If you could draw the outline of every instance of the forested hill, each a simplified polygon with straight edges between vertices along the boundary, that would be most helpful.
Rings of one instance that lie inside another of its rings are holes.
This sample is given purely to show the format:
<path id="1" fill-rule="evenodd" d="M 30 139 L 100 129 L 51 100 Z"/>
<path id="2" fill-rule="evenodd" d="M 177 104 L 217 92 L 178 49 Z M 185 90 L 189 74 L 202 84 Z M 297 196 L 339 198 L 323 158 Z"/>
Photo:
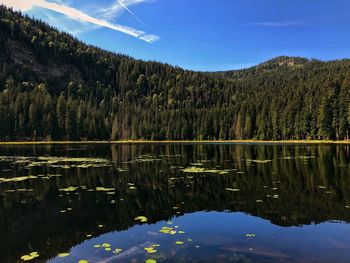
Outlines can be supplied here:
<path id="1" fill-rule="evenodd" d="M 0 140 L 24 140 L 135 139 L 171 140 L 212 139 L 344 139 L 348 137 L 350 126 L 350 60 L 327 62 L 290 57 L 279 57 L 252 68 L 236 71 L 205 73 L 189 71 L 156 62 L 145 62 L 122 55 L 109 52 L 84 44 L 68 34 L 60 32 L 44 23 L 22 15 L 0 6 Z"/>

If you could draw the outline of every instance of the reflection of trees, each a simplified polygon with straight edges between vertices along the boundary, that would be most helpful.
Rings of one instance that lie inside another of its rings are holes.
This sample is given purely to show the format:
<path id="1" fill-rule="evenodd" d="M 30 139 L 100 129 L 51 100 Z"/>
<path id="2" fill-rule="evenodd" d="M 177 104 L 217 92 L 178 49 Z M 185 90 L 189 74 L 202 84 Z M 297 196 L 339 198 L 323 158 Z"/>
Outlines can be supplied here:
<path id="1" fill-rule="evenodd" d="M 66 147 L 48 148 L 35 147 L 36 155 L 53 154 L 110 158 L 112 154 L 113 167 L 83 169 L 55 170 L 43 167 L 28 172 L 35 174 L 48 172 L 61 174 L 65 176 L 44 180 L 34 180 L 0 185 L 0 192 L 3 196 L 0 208 L 0 252 L 5 262 L 14 262 L 31 247 L 41 250 L 41 260 L 49 258 L 83 241 L 88 233 L 94 236 L 107 232 L 127 229 L 135 224 L 133 218 L 139 215 L 146 215 L 151 223 L 194 211 L 209 210 L 221 211 L 227 210 L 244 212 L 270 220 L 274 224 L 285 226 L 308 224 L 332 220 L 350 221 L 350 213 L 344 206 L 349 203 L 349 148 L 344 146 L 265 146 L 239 145 L 235 146 L 223 145 L 121 145 L 83 151 L 65 151 Z M 180 167 L 187 167 L 195 162 L 202 162 L 204 166 L 219 169 L 238 169 L 228 174 L 182 174 Z M 70 186 L 85 186 L 88 190 L 100 186 L 117 188 L 115 195 L 79 190 L 77 195 L 73 192 L 59 197 L 58 189 Z M 4 193 L 9 188 L 31 188 L 35 191 L 31 193 Z M 30 148 L 20 150 L 19 155 L 28 155 L 34 151 Z M 137 188 L 136 192 L 128 190 L 128 183 L 135 183 Z M 273 160 L 265 164 L 251 162 L 246 160 Z M 224 191 L 228 187 L 240 188 L 240 192 Z M 12 148 L 3 150 L 3 155 L 18 151 Z M 15 166 L 16 174 L 24 172 L 21 167 Z M 65 213 L 58 212 L 72 206 L 72 211 Z M 278 194 L 278 199 L 266 196 Z M 110 200 L 116 200 L 116 204 L 111 204 Z M 128 169 L 122 172 L 116 168 Z M 317 188 L 324 185 L 327 189 Z M 257 203 L 258 199 L 265 202 Z M 174 210 L 174 205 L 180 209 Z M 104 227 L 98 228 L 101 223 Z"/>

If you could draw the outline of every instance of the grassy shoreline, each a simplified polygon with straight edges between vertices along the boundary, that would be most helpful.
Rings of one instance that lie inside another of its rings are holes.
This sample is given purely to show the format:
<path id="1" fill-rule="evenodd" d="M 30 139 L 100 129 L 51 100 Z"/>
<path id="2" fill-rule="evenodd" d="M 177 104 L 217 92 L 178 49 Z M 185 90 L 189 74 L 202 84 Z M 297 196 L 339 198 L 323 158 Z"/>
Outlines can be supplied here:
<path id="1" fill-rule="evenodd" d="M 278 141 L 262 140 L 168 140 L 162 141 L 140 140 L 122 140 L 120 141 L 32 141 L 4 142 L 0 142 L 0 145 L 55 145 L 62 144 L 60 145 L 73 144 L 350 144 L 350 140 L 337 141 L 329 140 L 282 140 Z"/>

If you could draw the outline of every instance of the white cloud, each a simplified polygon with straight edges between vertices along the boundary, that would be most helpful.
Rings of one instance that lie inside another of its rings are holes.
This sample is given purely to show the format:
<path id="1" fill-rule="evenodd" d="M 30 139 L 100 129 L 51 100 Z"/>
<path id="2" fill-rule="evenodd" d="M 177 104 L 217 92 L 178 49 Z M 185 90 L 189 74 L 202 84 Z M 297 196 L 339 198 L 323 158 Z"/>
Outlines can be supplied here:
<path id="1" fill-rule="evenodd" d="M 14 0 L 0 0 L 0 3 L 6 6 L 11 7 L 16 10 L 19 10 L 24 12 L 32 8 L 33 4 L 29 2 L 31 1 L 24 1 L 18 0 L 20 1 Z"/>
<path id="2" fill-rule="evenodd" d="M 77 25 L 72 19 L 68 18 L 65 16 L 60 16 L 48 11 L 44 13 L 46 18 L 49 23 L 50 24 L 55 25 L 59 28 L 58 29 L 71 34 L 74 36 L 78 36 L 82 34 L 100 27 L 93 25 L 92 25 L 86 22 L 81 22 Z"/>
<path id="3" fill-rule="evenodd" d="M 124 33 L 147 42 L 151 43 L 158 40 L 159 38 L 158 36 L 147 34 L 145 32 L 129 27 L 113 23 L 101 18 L 96 18 L 89 15 L 78 9 L 64 5 L 60 3 L 49 2 L 46 0 L 0 0 L 0 3 L 13 8 L 17 10 L 26 11 L 30 10 L 33 6 L 39 7 L 59 13 L 67 16 L 72 19 L 93 24 L 98 26 L 107 28 Z M 124 4 L 140 2 L 143 0 L 127 0 Z M 119 5 L 121 9 L 124 7 Z"/>

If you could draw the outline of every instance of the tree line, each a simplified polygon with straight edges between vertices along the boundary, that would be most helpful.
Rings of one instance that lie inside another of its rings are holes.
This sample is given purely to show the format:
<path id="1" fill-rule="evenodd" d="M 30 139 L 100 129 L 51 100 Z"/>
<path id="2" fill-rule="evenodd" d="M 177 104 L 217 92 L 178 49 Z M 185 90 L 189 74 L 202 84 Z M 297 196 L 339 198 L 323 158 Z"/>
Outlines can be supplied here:
<path id="1" fill-rule="evenodd" d="M 249 69 L 234 71 L 206 73 L 190 71 L 153 61 L 145 62 L 120 54 L 105 51 L 83 43 L 68 34 L 57 30 L 42 22 L 0 6 L 0 122 L 2 126 L 0 133 L 0 140 L 119 140 L 126 139 L 173 140 L 258 139 L 262 140 L 313 139 L 348 139 L 350 127 L 350 60 L 326 62 L 290 57 L 280 57 Z"/>

